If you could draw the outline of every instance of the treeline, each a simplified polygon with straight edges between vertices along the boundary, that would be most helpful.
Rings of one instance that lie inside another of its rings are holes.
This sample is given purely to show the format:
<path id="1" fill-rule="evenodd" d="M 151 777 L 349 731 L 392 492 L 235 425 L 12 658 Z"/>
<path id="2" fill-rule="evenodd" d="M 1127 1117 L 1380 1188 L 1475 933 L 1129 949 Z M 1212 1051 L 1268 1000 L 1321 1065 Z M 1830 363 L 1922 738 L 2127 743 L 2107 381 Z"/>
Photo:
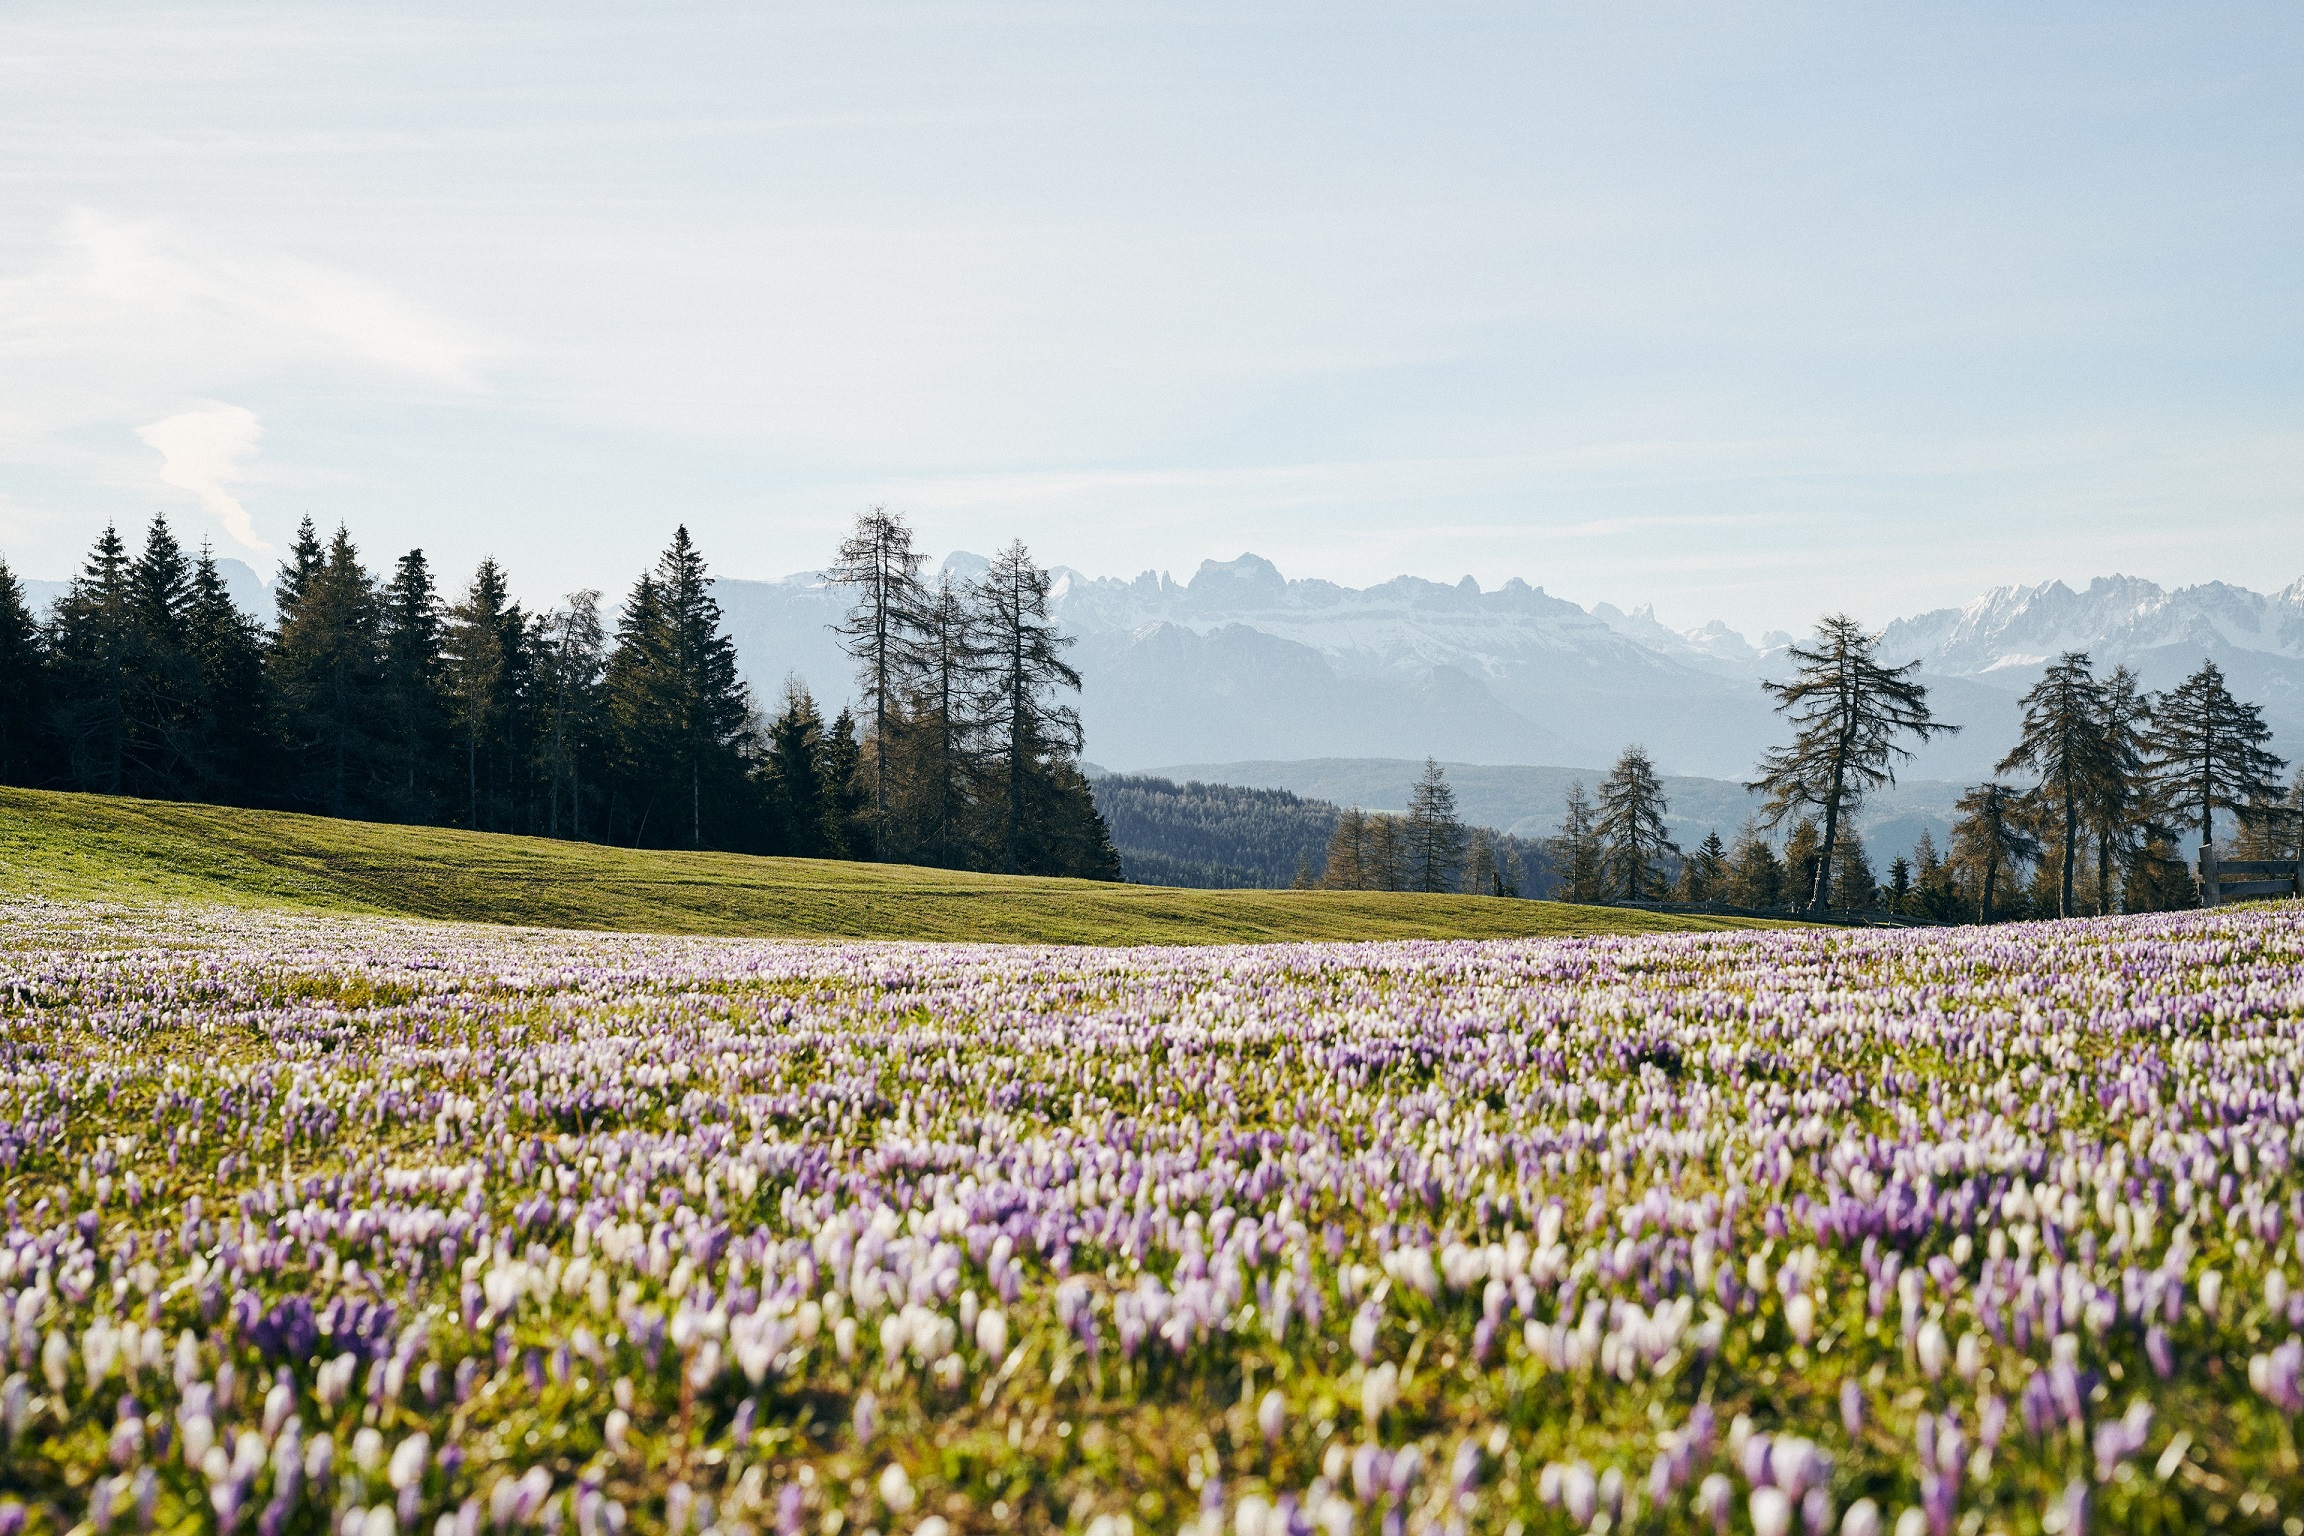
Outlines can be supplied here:
<path id="1" fill-rule="evenodd" d="M 1001 667 L 999 643 L 1046 585 L 1018 544 L 977 585 L 945 592 L 951 626 L 967 635 L 966 662 L 947 678 L 945 754 L 925 767 L 897 718 L 826 717 L 804 687 L 790 683 L 767 715 L 742 680 L 703 559 L 684 527 L 611 618 L 590 589 L 543 613 L 524 609 L 492 558 L 452 597 L 443 594 L 421 549 L 371 573 L 345 529 L 324 544 L 307 518 L 275 580 L 276 620 L 267 627 L 236 609 L 210 553 L 188 553 L 158 517 L 135 552 L 110 528 L 45 620 L 29 612 L 20 583 L 0 562 L 0 782 L 304 810 L 338 816 L 665 847 L 862 859 L 899 843 L 907 856 L 957 867 L 1022 868 L 1114 878 L 1118 871 L 1064 742 L 1034 728 L 1053 685 L 1077 686 L 1077 676 Z M 899 756 L 912 783 L 934 776 L 947 811 L 934 846 L 892 838 L 879 790 Z"/>
<path id="2" fill-rule="evenodd" d="M 1524 840 L 1483 827 L 1467 827 L 1458 815 L 1454 793 L 1437 761 L 1429 759 L 1410 792 L 1410 807 L 1405 814 L 1365 812 L 1354 806 L 1340 811 L 1316 880 L 1308 868 L 1298 882 L 1335 890 L 1406 891 L 1511 897 L 1543 895 L 1554 882 L 1544 851 Z"/>
<path id="3" fill-rule="evenodd" d="M 2064 653 L 2024 697 L 2021 739 L 1997 766 L 1998 777 L 1967 789 L 1946 850 L 1925 833 L 1910 857 L 1896 856 L 1881 880 L 1850 820 L 1870 790 L 1893 782 L 1896 765 L 1912 755 L 1903 742 L 1959 729 L 1932 717 L 1915 663 L 1888 668 L 1876 657 L 1876 639 L 1843 615 L 1824 620 L 1811 646 L 1792 648 L 1794 679 L 1766 685 L 1796 728 L 1793 742 L 1768 754 L 1749 788 L 1767 799 L 1729 847 L 1714 830 L 1697 849 L 1683 851 L 1665 835 L 1666 796 L 1643 749 L 1628 748 L 1591 800 L 1576 783 L 1551 851 L 1565 900 L 1674 901 L 1817 912 L 1878 910 L 1951 922 L 2165 910 L 2197 904 L 2199 890 L 2180 846 L 2188 832 L 2207 845 L 2221 813 L 2237 828 L 2231 852 L 2241 858 L 2304 857 L 2304 773 L 2283 787 L 2259 706 L 2237 700 L 2212 661 L 2167 693 L 2148 694 L 2125 666 L 2099 678 L 2086 652 Z M 1790 826 L 1780 851 L 1769 836 Z"/>
<path id="4" fill-rule="evenodd" d="M 1149 775 L 1106 775 L 1093 781 L 1093 790 L 1130 882 L 1206 888 L 1282 887 L 1404 891 L 1421 889 L 1503 895 L 1537 895 L 1549 877 L 1543 853 L 1531 843 L 1485 828 L 1462 826 L 1441 770 L 1428 763 L 1415 808 L 1407 815 L 1368 812 L 1279 790 L 1170 780 Z"/>
<path id="5" fill-rule="evenodd" d="M 1288 791 L 1196 782 L 1180 783 L 1150 775 L 1106 775 L 1092 781 L 1093 796 L 1121 858 L 1124 878 L 1134 883 L 1211 888 L 1284 888 L 1316 871 L 1339 815 L 1338 807 L 1325 801 L 1304 799 Z"/>

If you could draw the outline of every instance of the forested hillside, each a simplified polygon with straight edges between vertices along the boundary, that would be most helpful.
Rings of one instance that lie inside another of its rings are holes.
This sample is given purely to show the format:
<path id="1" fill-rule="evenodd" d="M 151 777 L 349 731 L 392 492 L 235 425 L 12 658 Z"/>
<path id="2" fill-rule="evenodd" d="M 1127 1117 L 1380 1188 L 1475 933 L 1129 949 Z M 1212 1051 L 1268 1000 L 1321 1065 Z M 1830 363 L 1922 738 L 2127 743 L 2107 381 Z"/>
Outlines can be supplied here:
<path id="1" fill-rule="evenodd" d="M 137 551 L 107 527 L 79 576 L 39 613 L 0 561 L 0 783 L 648 847 L 890 861 L 960 869 L 1118 879 L 1119 867 L 1077 765 L 1080 725 L 1065 697 L 1080 687 L 1048 610 L 1049 575 L 1014 543 L 972 580 L 925 588 L 901 518 L 874 511 L 842 547 L 837 582 L 854 601 L 837 634 L 860 673 L 864 707 L 827 716 L 803 685 L 762 700 L 744 683 L 704 559 L 684 527 L 616 609 L 587 589 L 542 612 L 521 605 L 502 566 L 486 558 L 460 592 L 443 591 L 421 549 L 373 571 L 345 528 L 326 541 L 307 518 L 272 586 L 277 618 L 268 626 L 241 610 L 210 551 L 188 552 L 156 517 Z"/>
<path id="2" fill-rule="evenodd" d="M 1328 866 L 1332 843 L 1348 812 L 1333 802 L 1302 797 L 1288 791 L 1139 775 L 1105 774 L 1090 780 L 1096 807 L 1110 831 L 1127 881 L 1201 888 L 1284 887 L 1298 882 L 1337 885 Z M 1503 883 L 1525 896 L 1546 895 L 1553 884 L 1550 860 L 1538 843 L 1484 829 L 1471 829 L 1468 840 L 1487 847 Z M 1361 878 L 1351 881 L 1346 888 L 1405 889 L 1404 879 Z"/>

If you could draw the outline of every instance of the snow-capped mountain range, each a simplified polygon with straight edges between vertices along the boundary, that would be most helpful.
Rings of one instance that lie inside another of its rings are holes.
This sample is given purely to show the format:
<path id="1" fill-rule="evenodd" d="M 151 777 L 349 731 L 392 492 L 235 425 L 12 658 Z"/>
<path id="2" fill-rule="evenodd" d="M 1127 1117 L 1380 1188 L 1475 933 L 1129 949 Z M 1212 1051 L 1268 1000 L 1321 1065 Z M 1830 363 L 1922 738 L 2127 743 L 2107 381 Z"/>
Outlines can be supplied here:
<path id="1" fill-rule="evenodd" d="M 1320 758 L 1399 758 L 1603 769 L 1628 742 L 1644 743 L 1664 772 L 1736 780 L 1782 735 L 1759 681 L 1782 673 L 1791 636 L 1775 631 L 1752 641 L 1720 622 L 1674 631 L 1647 609 L 1585 608 L 1516 579 L 1494 590 L 1404 576 L 1364 589 L 1284 575 L 1265 559 L 1247 554 L 1202 564 L 1185 583 L 1159 573 L 1118 580 L 1058 569 L 1053 594 L 1056 617 L 1075 638 L 1089 757 L 1109 769 Z M 1919 660 L 1937 714 L 1966 728 L 1923 749 L 1904 776 L 1968 783 L 1987 774 L 2015 737 L 2018 697 L 2054 655 L 2084 649 L 2104 668 L 2125 662 L 2153 689 L 2171 686 L 2209 657 L 2223 666 L 2239 696 L 2262 705 L 2284 755 L 2304 759 L 2304 578 L 2270 595 L 2220 583 L 2169 589 L 2138 578 L 2108 575 L 2077 590 L 2060 582 L 1992 590 L 1968 604 L 1898 619 L 1886 627 L 1882 650 L 1893 661 Z M 852 669 L 827 628 L 847 599 L 811 571 L 776 581 L 721 579 L 716 588 L 747 675 L 766 708 L 791 676 L 831 703 L 850 697 Z M 225 562 L 236 593 L 253 610 L 269 609 L 254 573 Z M 980 557 L 955 553 L 945 566 L 963 578 L 983 568 Z M 62 583 L 26 582 L 42 608 Z"/>

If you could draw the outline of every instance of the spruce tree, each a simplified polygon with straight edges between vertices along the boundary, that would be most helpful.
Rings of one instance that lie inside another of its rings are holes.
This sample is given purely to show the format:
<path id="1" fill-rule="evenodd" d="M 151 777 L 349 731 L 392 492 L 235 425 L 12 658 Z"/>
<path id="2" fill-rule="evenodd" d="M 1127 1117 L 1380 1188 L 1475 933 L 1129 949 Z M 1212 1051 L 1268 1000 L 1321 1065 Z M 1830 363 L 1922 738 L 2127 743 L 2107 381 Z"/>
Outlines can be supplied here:
<path id="1" fill-rule="evenodd" d="M 789 856 L 817 858 L 837 855 L 831 834 L 837 820 L 832 808 L 832 789 L 826 763 L 824 727 L 820 711 L 808 689 L 795 678 L 787 680 L 782 709 L 767 728 L 765 764 L 778 829 L 777 850 Z"/>
<path id="2" fill-rule="evenodd" d="M 144 547 L 129 569 L 130 615 L 127 679 L 127 790 L 153 798 L 180 799 L 196 793 L 204 776 L 198 760 L 200 744 L 206 733 L 196 661 L 189 646 L 186 622 L 192 594 L 192 567 L 163 517 L 156 515 L 148 528 Z"/>
<path id="3" fill-rule="evenodd" d="M 2261 806 L 2279 796 L 2277 777 L 2286 762 L 2265 748 L 2272 734 L 2257 705 L 2241 703 L 2229 692 L 2220 669 L 2210 660 L 2182 684 L 2154 701 L 2145 738 L 2149 770 L 2160 808 L 2196 819 L 2203 848 L 2213 840 L 2213 815 L 2221 809 L 2246 821 L 2261 814 Z"/>
<path id="4" fill-rule="evenodd" d="M 381 600 L 382 655 L 381 704 L 388 727 L 381 759 L 384 775 L 383 800 L 394 819 L 418 823 L 435 821 L 444 812 L 442 774 L 449 738 L 449 687 L 441 604 L 424 552 L 419 548 L 400 556 Z"/>
<path id="5" fill-rule="evenodd" d="M 0 783 L 25 786 L 44 782 L 50 703 L 50 663 L 42 628 L 27 601 L 23 587 L 4 559 L 0 559 Z"/>
<path id="6" fill-rule="evenodd" d="M 54 608 L 48 635 L 54 670 L 55 726 L 70 782 L 76 789 L 122 794 L 128 787 L 138 644 L 129 557 L 115 527 L 105 527 L 80 574 Z"/>
<path id="7" fill-rule="evenodd" d="M 1794 741 L 1765 755 L 1748 789 L 1767 794 L 1764 813 L 1772 826 L 1807 806 L 1821 812 L 1823 821 L 1813 889 L 1804 893 L 1809 910 L 1821 914 L 1828 906 L 1832 857 L 1843 820 L 1857 810 L 1870 790 L 1895 783 L 1894 764 L 1913 755 L 1900 738 L 1926 739 L 1958 728 L 1934 720 L 1926 703 L 1926 689 L 1913 678 L 1918 662 L 1890 668 L 1877 659 L 1878 639 L 1845 614 L 1823 618 L 1812 646 L 1787 648 L 1798 672 L 1790 683 L 1762 683 L 1795 728 Z"/>
<path id="8" fill-rule="evenodd" d="M 1889 880 L 1883 893 L 1887 910 L 1894 914 L 1910 916 L 1914 892 L 1912 860 L 1901 854 L 1891 860 Z"/>
<path id="9" fill-rule="evenodd" d="M 1804 902 L 1808 893 L 1817 888 L 1821 878 L 1820 867 L 1823 861 L 1821 832 L 1813 818 L 1803 816 L 1797 820 L 1785 842 L 1782 858 L 1783 878 L 1787 904 L 1797 907 Z"/>
<path id="10" fill-rule="evenodd" d="M 1466 833 L 1457 811 L 1454 793 L 1437 761 L 1429 757 L 1415 784 L 1411 786 L 1410 808 L 1404 829 L 1408 842 L 1410 882 L 1415 890 L 1430 893 L 1455 891 L 1463 861 Z"/>
<path id="11" fill-rule="evenodd" d="M 1770 910 L 1783 902 L 1783 870 L 1776 851 L 1764 834 L 1758 819 L 1748 819 L 1741 828 L 1730 858 L 1728 885 L 1728 904 L 1751 910 Z"/>
<path id="12" fill-rule="evenodd" d="M 463 597 L 449 609 L 440 635 L 448 719 L 457 743 L 465 825 L 473 829 L 507 829 L 514 798 L 510 790 L 518 765 L 513 756 L 515 721 L 525 669 L 526 616 L 510 595 L 504 574 L 492 558 L 483 559 Z"/>
<path id="13" fill-rule="evenodd" d="M 705 848 L 707 793 L 730 842 L 740 835 L 747 808 L 743 803 L 747 782 L 744 749 L 750 738 L 751 700 L 739 674 L 734 644 L 722 627 L 722 612 L 711 591 L 707 567 L 683 524 L 660 560 L 657 571 L 671 708 L 668 737 L 674 755 L 673 770 L 685 780 L 690 847 Z"/>
<path id="14" fill-rule="evenodd" d="M 1861 836 L 1851 827 L 1844 831 L 1836 843 L 1832 879 L 1834 909 L 1844 911 L 1860 911 L 1872 909 L 1879 899 L 1877 880 Z"/>
<path id="15" fill-rule="evenodd" d="M 376 589 L 345 529 L 339 527 L 324 553 L 318 553 L 308 519 L 276 585 L 282 616 L 267 675 L 287 769 L 284 799 L 335 816 L 356 816 L 374 810 L 382 725 L 378 710 L 382 677 L 380 618 Z"/>
<path id="16" fill-rule="evenodd" d="M 652 572 L 642 574 L 619 620 L 617 646 L 608 663 L 606 692 L 617 765 L 621 823 L 630 826 L 634 843 L 699 847 L 737 847 L 753 836 L 756 805 L 749 760 L 755 726 L 750 695 L 738 674 L 733 644 L 725 634 L 705 563 L 682 526 Z"/>
<path id="17" fill-rule="evenodd" d="M 239 804 L 258 804 L 268 789 L 270 737 L 265 678 L 265 639 L 258 623 L 235 604 L 211 550 L 204 546 L 194 566 L 184 622 L 184 641 L 195 667 L 200 725 L 197 750 L 203 797 Z"/>
<path id="18" fill-rule="evenodd" d="M 1683 861 L 1680 900 L 1692 903 L 1710 903 L 1721 900 L 1728 873 L 1728 850 L 1714 828 L 1699 846 Z"/>
<path id="19" fill-rule="evenodd" d="M 1651 761 L 1642 746 L 1627 746 L 1601 786 L 1595 831 L 1602 847 L 1605 878 L 1612 894 L 1629 902 L 1661 899 L 1667 890 L 1659 866 L 1665 855 L 1679 852 L 1666 830 L 1668 803 Z"/>
<path id="20" fill-rule="evenodd" d="M 864 754 L 852 711 L 844 707 L 824 734 L 822 757 L 825 809 L 825 836 L 827 856 L 858 861 L 871 857 L 874 820 L 869 814 L 870 786 L 867 779 Z"/>
<path id="21" fill-rule="evenodd" d="M 2041 840 L 2023 823 L 2019 794 L 2008 786 L 1992 780 L 1969 788 L 1955 804 L 1961 816 L 1953 831 L 1954 855 L 1976 884 L 1979 922 L 1994 922 L 2001 876 L 2040 856 Z"/>
<path id="22" fill-rule="evenodd" d="M 539 696 L 544 713 L 542 751 L 547 793 L 547 835 L 563 836 L 562 814 L 565 809 L 567 837 L 584 838 L 587 792 L 598 794 L 598 773 L 586 771 L 595 764 L 604 733 L 604 685 L 607 666 L 606 636 L 599 612 L 600 592 L 588 588 L 569 595 L 565 606 L 550 615 L 539 651 Z"/>

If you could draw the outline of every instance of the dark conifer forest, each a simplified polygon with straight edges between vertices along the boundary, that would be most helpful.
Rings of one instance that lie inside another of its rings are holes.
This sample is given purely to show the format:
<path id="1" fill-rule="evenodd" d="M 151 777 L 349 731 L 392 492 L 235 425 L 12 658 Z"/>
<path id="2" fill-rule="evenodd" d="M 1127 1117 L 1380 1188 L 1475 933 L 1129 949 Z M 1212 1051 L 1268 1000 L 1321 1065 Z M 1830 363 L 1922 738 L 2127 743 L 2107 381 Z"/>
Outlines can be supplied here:
<path id="1" fill-rule="evenodd" d="M 589 589 L 544 612 L 523 607 L 494 559 L 446 588 L 420 549 L 373 570 L 345 528 L 324 539 L 307 519 L 276 576 L 274 622 L 263 625 L 235 608 L 211 553 L 188 551 L 157 516 L 134 548 L 108 527 L 48 616 L 31 613 L 18 579 L 0 563 L 0 783 L 297 810 L 333 816 L 667 848 L 907 861 L 949 867 L 1119 879 L 1119 862 L 1078 769 L 1079 725 L 1063 695 L 1079 687 L 1047 612 L 1048 576 L 1013 544 L 979 582 L 927 591 L 914 579 L 893 593 L 856 586 L 859 617 L 845 629 L 872 710 L 831 716 L 800 686 L 763 702 L 742 682 L 703 555 L 683 527 L 611 614 Z M 876 511 L 859 522 L 859 537 L 895 528 L 910 547 L 900 519 Z"/>

